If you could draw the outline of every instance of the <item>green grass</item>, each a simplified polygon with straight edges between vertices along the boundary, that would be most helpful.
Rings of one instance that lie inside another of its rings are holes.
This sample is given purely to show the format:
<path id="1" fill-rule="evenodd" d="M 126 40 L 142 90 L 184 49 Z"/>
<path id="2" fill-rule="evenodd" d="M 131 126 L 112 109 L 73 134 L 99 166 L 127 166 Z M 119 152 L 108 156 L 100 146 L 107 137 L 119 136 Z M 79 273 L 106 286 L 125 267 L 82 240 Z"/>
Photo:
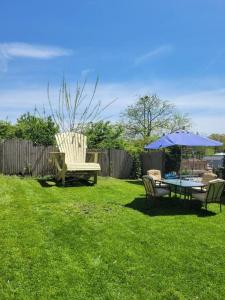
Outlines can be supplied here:
<path id="1" fill-rule="evenodd" d="M 209 205 L 209 214 L 197 209 L 189 207 L 172 199 L 170 204 L 165 199 L 158 208 L 147 208 L 145 204 L 143 186 L 131 181 L 111 179 L 100 179 L 96 186 L 80 186 L 68 187 L 44 186 L 35 180 L 1 176 L 0 182 L 0 299 L 121 299 L 205 299 L 225 299 L 225 206 L 220 214 L 218 205 Z"/>

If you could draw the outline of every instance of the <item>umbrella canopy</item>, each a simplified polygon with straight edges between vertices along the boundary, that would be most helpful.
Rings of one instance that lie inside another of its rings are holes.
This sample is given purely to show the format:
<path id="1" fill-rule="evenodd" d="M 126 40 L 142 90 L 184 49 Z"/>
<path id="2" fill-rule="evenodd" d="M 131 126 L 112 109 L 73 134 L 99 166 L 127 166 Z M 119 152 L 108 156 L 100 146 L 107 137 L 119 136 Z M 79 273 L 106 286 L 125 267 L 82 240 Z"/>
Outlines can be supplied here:
<path id="1" fill-rule="evenodd" d="M 222 143 L 202 136 L 183 130 L 179 130 L 179 131 L 165 135 L 158 140 L 143 147 L 147 150 L 154 149 L 158 149 L 177 145 L 178 146 L 187 146 L 191 147 L 196 146 L 202 146 L 206 147 L 213 146 L 213 147 L 218 146 L 222 146 L 223 144 Z"/>

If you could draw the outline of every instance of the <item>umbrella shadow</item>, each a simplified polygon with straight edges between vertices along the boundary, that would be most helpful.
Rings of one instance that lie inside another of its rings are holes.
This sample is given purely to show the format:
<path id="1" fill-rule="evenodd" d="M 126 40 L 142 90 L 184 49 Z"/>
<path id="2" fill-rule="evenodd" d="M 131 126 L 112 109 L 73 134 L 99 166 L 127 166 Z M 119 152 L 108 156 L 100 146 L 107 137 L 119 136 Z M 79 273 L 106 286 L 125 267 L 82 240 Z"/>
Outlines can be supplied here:
<path id="1" fill-rule="evenodd" d="M 151 206 L 150 201 L 146 201 L 146 197 L 137 197 L 131 202 L 125 205 L 125 207 L 138 211 L 144 214 L 152 217 L 159 216 L 164 216 L 187 215 L 196 215 L 199 217 L 209 217 L 214 216 L 217 214 L 211 211 L 207 211 L 201 208 L 201 203 L 197 200 L 190 200 L 178 199 L 174 197 L 170 198 L 160 198 L 157 205 Z"/>

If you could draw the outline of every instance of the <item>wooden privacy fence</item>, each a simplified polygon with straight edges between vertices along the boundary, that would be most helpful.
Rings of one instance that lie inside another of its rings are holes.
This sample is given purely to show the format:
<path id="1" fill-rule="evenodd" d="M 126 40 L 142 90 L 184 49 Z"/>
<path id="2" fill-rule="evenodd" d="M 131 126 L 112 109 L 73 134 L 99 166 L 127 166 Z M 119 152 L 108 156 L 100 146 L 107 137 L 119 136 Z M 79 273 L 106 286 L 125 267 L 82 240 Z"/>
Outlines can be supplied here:
<path id="1" fill-rule="evenodd" d="M 58 150 L 55 146 L 36 146 L 30 141 L 18 139 L 11 139 L 11 140 L 0 141 L 0 173 L 7 175 L 26 175 L 37 176 L 54 175 L 54 170 L 49 162 L 50 152 Z M 101 166 L 100 176 L 110 176 L 116 178 L 130 178 L 133 172 L 134 162 L 132 156 L 127 152 L 123 150 L 112 149 L 106 150 L 91 150 L 99 153 L 99 157 L 98 161 Z M 142 153 L 140 157 L 143 173 L 144 175 L 148 169 L 154 168 L 159 169 L 164 173 L 164 157 L 162 152 L 150 152 L 148 153 Z M 91 156 L 87 152 L 87 161 L 90 161 Z"/>
<path id="2" fill-rule="evenodd" d="M 33 142 L 24 140 L 16 139 L 9 140 L 3 141 L 0 144 L 0 172 L 7 175 L 21 175 L 42 176 L 52 174 L 54 170 L 52 168 L 49 163 L 49 153 L 55 150 L 55 146 L 47 146 L 49 147 L 41 146 L 37 146 L 33 145 Z"/>
<path id="3" fill-rule="evenodd" d="M 142 170 L 143 175 L 146 174 L 147 174 L 147 170 L 151 169 L 155 169 L 160 170 L 163 175 L 165 172 L 165 153 L 162 151 L 155 151 L 153 152 L 143 152 L 141 155 L 141 159 L 140 157 Z"/>

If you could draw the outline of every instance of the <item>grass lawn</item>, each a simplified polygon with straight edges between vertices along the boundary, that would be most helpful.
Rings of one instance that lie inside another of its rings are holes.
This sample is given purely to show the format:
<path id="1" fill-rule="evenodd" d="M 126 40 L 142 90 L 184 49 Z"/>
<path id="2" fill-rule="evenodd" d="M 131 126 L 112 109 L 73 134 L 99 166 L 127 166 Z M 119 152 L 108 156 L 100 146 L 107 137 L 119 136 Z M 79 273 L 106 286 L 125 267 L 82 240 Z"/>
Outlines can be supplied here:
<path id="1" fill-rule="evenodd" d="M 36 180 L 0 176 L 0 299 L 121 299 L 205 299 L 225 299 L 225 206 L 221 214 L 217 204 L 208 205 L 210 213 L 206 214 L 202 211 L 187 207 L 175 200 L 163 201 L 159 208 L 151 209 L 145 207 L 143 186 L 136 182 L 106 178 L 100 179 L 96 186 L 78 186 L 62 188 L 50 185 L 43 186 Z"/>

